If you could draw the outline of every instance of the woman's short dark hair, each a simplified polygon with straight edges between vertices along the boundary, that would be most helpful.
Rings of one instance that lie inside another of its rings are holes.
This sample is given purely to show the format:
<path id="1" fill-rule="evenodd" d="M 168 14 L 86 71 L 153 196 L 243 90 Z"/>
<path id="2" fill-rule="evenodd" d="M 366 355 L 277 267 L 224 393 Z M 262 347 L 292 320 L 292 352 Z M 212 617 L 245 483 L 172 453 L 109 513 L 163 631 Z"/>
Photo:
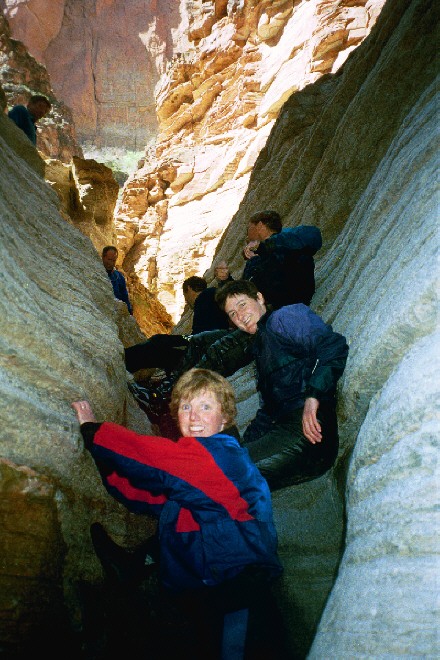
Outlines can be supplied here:
<path id="1" fill-rule="evenodd" d="M 234 281 L 228 282 L 221 287 L 217 289 L 215 296 L 215 300 L 218 306 L 224 311 L 227 299 L 227 298 L 243 294 L 257 301 L 259 291 L 253 282 L 246 280 L 236 280 Z"/>
<path id="2" fill-rule="evenodd" d="M 198 394 L 205 391 L 213 393 L 221 406 L 222 413 L 226 419 L 225 426 L 227 427 L 232 426 L 235 422 L 235 418 L 237 413 L 235 399 L 235 394 L 231 384 L 224 377 L 217 373 L 207 369 L 193 368 L 183 374 L 176 383 L 172 391 L 170 406 L 170 412 L 176 420 L 181 400 L 189 400 Z"/>

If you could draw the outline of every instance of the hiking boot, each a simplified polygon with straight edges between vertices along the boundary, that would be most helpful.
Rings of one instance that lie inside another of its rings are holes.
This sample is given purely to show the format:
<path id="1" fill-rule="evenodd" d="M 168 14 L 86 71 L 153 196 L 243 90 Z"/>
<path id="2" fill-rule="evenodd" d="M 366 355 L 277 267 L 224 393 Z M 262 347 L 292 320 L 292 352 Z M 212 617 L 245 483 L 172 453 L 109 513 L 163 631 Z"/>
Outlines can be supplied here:
<path id="1" fill-rule="evenodd" d="M 171 392 L 174 383 L 168 379 L 164 379 L 157 385 L 146 387 L 141 386 L 135 382 L 128 382 L 128 387 L 133 396 L 136 400 L 141 408 L 147 415 L 150 421 L 154 424 L 159 424 L 161 417 L 168 412 L 168 405 L 170 400 Z"/>
<path id="2" fill-rule="evenodd" d="M 153 559 L 144 552 L 130 551 L 116 544 L 110 537 L 100 523 L 93 523 L 90 528 L 91 539 L 96 553 L 100 561 L 106 575 L 111 581 L 128 586 L 137 586 L 149 575 L 156 569 L 157 564 Z"/>

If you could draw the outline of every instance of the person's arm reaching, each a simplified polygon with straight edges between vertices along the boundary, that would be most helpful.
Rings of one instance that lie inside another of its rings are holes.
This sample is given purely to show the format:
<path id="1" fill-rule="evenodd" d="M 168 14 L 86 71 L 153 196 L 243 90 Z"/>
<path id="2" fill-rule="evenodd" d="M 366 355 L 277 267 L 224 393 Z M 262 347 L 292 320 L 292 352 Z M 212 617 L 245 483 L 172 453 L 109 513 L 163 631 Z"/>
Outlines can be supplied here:
<path id="1" fill-rule="evenodd" d="M 321 427 L 318 418 L 318 409 L 321 401 L 333 398 L 336 391 L 337 382 L 343 373 L 348 355 L 348 346 L 344 337 L 338 333 L 334 332 L 330 325 L 325 324 L 323 320 L 305 305 L 299 304 L 283 308 L 282 312 L 275 313 L 272 318 L 273 329 L 287 339 L 291 340 L 296 346 L 301 345 L 309 360 L 314 361 L 306 378 L 304 414 L 303 415 L 303 431 L 308 440 L 314 444 L 322 440 Z"/>

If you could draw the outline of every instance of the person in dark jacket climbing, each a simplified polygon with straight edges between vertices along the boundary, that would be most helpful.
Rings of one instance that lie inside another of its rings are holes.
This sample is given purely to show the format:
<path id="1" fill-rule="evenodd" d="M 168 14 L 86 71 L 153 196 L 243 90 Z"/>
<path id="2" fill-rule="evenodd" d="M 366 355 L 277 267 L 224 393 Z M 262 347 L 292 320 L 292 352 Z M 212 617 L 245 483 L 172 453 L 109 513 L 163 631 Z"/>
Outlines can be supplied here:
<path id="1" fill-rule="evenodd" d="M 257 213 L 250 217 L 247 232 L 248 243 L 242 251 L 246 260 L 242 278 L 253 282 L 274 310 L 289 304 L 303 303 L 309 306 L 315 291 L 314 264 L 314 255 L 322 246 L 321 232 L 318 227 L 306 225 L 283 229 L 280 215 L 275 210 L 266 210 Z"/>
<path id="2" fill-rule="evenodd" d="M 333 465 L 337 455 L 339 442 L 336 413 L 336 385 L 344 370 L 349 350 L 345 338 L 337 333 L 307 306 L 300 303 L 272 311 L 266 304 L 263 296 L 251 281 L 239 280 L 227 284 L 217 292 L 216 299 L 225 310 L 237 329 L 207 346 L 201 341 L 192 345 L 192 362 L 195 367 L 213 370 L 227 377 L 255 360 L 257 375 L 257 388 L 263 402 L 255 418 L 244 432 L 244 445 L 268 482 L 272 491 L 321 476 Z M 166 390 L 159 393 L 166 401 Z M 144 405 L 155 405 L 149 400 Z"/>
<path id="3" fill-rule="evenodd" d="M 336 332 L 308 307 L 302 303 L 286 306 L 274 311 L 268 310 L 263 296 L 252 282 L 240 280 L 228 284 L 217 292 L 216 300 L 241 332 L 252 337 L 251 343 L 244 347 L 241 335 L 237 335 L 239 345 L 235 355 L 233 343 L 224 352 L 219 341 L 211 347 L 211 355 L 202 357 L 198 365 L 206 368 L 210 361 L 221 366 L 222 375 L 231 375 L 236 369 L 236 360 L 244 351 L 256 361 L 257 387 L 263 404 L 244 434 L 244 445 L 273 490 L 310 480 L 322 475 L 334 464 L 338 450 L 338 433 L 336 413 L 336 385 L 344 370 L 348 353 L 348 348 L 345 338 Z"/>
<path id="4" fill-rule="evenodd" d="M 154 515 L 159 519 L 160 571 L 161 581 L 166 589 L 175 594 L 189 594 L 199 603 L 198 616 L 203 616 L 203 626 L 213 625 L 212 647 L 202 657 L 244 659 L 245 643 L 256 642 L 255 638 L 246 640 L 248 625 L 257 609 L 261 625 L 261 607 L 271 617 L 270 582 L 283 572 L 277 553 L 277 536 L 273 520 L 271 497 L 267 483 L 236 439 L 228 435 L 225 429 L 233 424 L 236 412 L 234 391 L 228 381 L 218 374 L 205 370 L 195 369 L 183 374 L 173 389 L 171 409 L 178 421 L 183 436 L 176 442 L 163 438 L 141 435 L 111 422 L 97 423 L 88 401 L 76 401 L 72 405 L 77 415 L 85 445 L 92 455 L 107 491 L 133 513 Z M 268 649 L 277 643 L 275 639 L 268 643 Z"/>

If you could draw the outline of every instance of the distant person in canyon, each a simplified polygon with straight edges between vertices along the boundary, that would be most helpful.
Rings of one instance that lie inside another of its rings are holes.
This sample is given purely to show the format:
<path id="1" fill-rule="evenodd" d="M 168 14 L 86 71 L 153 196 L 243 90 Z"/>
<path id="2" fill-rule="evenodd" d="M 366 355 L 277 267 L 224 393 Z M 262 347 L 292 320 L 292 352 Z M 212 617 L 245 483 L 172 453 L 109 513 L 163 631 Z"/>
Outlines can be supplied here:
<path id="1" fill-rule="evenodd" d="M 129 298 L 126 282 L 124 275 L 115 268 L 118 255 L 118 251 L 116 247 L 111 245 L 106 245 L 102 251 L 102 261 L 113 288 L 114 297 L 124 302 L 127 306 L 128 310 L 131 315 L 133 314 L 132 307 Z"/>
<path id="2" fill-rule="evenodd" d="M 52 106 L 51 102 L 44 95 L 32 95 L 28 102 L 27 106 L 19 104 L 14 106 L 8 113 L 8 117 L 24 132 L 32 143 L 36 146 L 36 122 L 48 114 Z"/>
<path id="3" fill-rule="evenodd" d="M 153 436 L 140 435 L 117 424 L 108 422 L 98 423 L 88 401 L 76 401 L 72 405 L 77 415 L 85 447 L 91 453 L 108 493 L 133 513 L 158 517 L 159 575 L 164 588 L 186 617 L 190 613 L 192 657 L 242 659 L 249 650 L 251 656 L 278 658 L 274 651 L 280 644 L 281 619 L 271 589 L 271 583 L 283 570 L 277 554 L 277 535 L 273 519 L 271 497 L 267 483 L 236 439 L 228 434 L 227 428 L 234 424 L 236 408 L 233 388 L 225 378 L 211 371 L 195 369 L 185 373 L 174 386 L 170 409 L 178 421 L 182 436 L 177 442 Z M 136 583 L 133 563 L 137 560 L 140 582 L 146 565 L 137 552 L 131 554 L 115 544 L 98 522 L 90 527 L 94 546 L 108 577 L 120 580 L 124 567 L 121 561 L 121 552 L 127 555 L 129 582 Z"/>

